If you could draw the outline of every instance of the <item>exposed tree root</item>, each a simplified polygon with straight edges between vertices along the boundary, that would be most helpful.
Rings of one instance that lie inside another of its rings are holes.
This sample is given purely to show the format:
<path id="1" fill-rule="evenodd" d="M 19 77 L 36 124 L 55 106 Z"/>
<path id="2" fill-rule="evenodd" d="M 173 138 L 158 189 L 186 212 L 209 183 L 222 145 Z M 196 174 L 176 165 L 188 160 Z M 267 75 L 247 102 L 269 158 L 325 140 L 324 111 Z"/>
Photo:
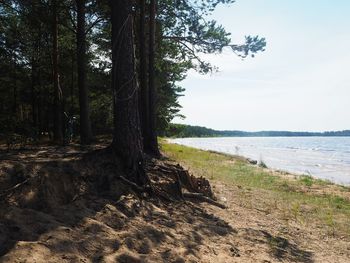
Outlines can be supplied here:
<path id="1" fill-rule="evenodd" d="M 4 181 L 3 186 L 7 185 L 7 188 L 0 188 L 0 197 L 3 202 L 8 202 L 21 206 L 48 209 L 77 200 L 80 196 L 86 196 L 97 193 L 114 199 L 131 192 L 141 198 L 158 198 L 168 203 L 183 201 L 188 198 L 212 204 L 225 209 L 225 206 L 217 202 L 211 189 L 209 181 L 204 178 L 198 178 L 192 175 L 181 166 L 170 161 L 156 159 L 146 156 L 141 168 L 145 179 L 143 184 L 136 183 L 137 177 L 126 174 L 119 159 L 108 147 L 100 150 L 89 152 L 82 156 L 80 151 L 76 153 L 77 158 L 70 157 L 69 161 L 58 155 L 52 160 L 45 155 L 45 162 L 28 161 L 19 172 L 14 168 L 9 169 L 8 178 Z M 18 165 L 19 161 L 9 160 L 7 165 L 10 167 Z M 20 175 L 20 179 L 11 178 L 11 173 Z"/>
<path id="2" fill-rule="evenodd" d="M 146 187 L 142 187 L 131 181 L 122 176 L 118 176 L 117 179 L 119 179 L 131 187 L 134 191 L 139 192 L 146 192 Z"/>
<path id="3" fill-rule="evenodd" d="M 196 199 L 203 202 L 207 202 L 208 203 L 216 206 L 220 208 L 224 209 L 228 208 L 226 206 L 208 197 L 207 197 L 200 193 L 183 193 L 183 195 L 185 198 Z"/>
<path id="4" fill-rule="evenodd" d="M 171 199 L 170 197 L 174 197 L 174 191 L 179 199 L 189 198 L 195 199 L 201 202 L 206 202 L 224 209 L 226 208 L 226 206 L 216 201 L 209 182 L 208 180 L 202 177 L 198 178 L 192 175 L 186 170 L 178 164 L 175 165 L 172 163 L 164 161 L 159 162 L 150 164 L 147 169 L 150 174 L 156 174 L 156 180 L 159 180 L 159 178 L 171 179 L 172 183 L 171 188 L 173 194 L 167 193 L 168 198 Z M 182 191 L 186 190 L 187 192 Z"/>
<path id="5" fill-rule="evenodd" d="M 0 192 L 0 197 L 3 197 L 10 194 L 10 193 L 14 191 L 22 186 L 23 186 L 28 183 L 31 178 L 28 178 L 22 182 L 17 184 L 14 186 L 10 188 L 5 190 L 6 191 Z"/>

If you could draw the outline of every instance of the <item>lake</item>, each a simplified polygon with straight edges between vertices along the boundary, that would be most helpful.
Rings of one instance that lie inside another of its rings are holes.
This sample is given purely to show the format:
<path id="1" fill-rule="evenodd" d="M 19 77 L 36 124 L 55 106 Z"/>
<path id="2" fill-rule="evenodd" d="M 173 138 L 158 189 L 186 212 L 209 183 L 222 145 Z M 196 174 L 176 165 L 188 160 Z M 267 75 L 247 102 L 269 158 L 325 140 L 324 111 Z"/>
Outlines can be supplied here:
<path id="1" fill-rule="evenodd" d="M 282 170 L 298 174 L 310 175 L 317 178 L 329 180 L 336 183 L 350 185 L 350 137 L 219 137 L 215 138 L 191 138 L 171 139 L 170 142 L 206 150 L 211 150 L 231 154 L 235 154 L 250 158 L 258 161 L 262 161 L 270 168 Z"/>

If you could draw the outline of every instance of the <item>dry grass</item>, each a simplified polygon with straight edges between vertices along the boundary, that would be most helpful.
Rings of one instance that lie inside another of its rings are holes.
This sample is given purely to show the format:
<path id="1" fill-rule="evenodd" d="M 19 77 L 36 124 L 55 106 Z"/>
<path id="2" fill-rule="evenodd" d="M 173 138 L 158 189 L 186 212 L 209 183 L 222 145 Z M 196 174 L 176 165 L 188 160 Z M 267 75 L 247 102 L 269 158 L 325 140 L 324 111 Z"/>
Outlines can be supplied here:
<path id="1" fill-rule="evenodd" d="M 223 182 L 229 185 L 237 186 L 239 190 L 236 194 L 240 195 L 240 200 L 241 204 L 248 207 L 276 213 L 280 217 L 288 223 L 296 222 L 307 226 L 315 225 L 327 235 L 350 238 L 350 188 L 334 184 L 307 176 L 297 176 L 282 172 L 274 171 L 251 165 L 243 159 L 228 155 L 205 151 L 169 143 L 162 141 L 162 150 L 171 158 L 179 162 L 191 171 L 198 176 L 203 176 L 215 182 Z"/>

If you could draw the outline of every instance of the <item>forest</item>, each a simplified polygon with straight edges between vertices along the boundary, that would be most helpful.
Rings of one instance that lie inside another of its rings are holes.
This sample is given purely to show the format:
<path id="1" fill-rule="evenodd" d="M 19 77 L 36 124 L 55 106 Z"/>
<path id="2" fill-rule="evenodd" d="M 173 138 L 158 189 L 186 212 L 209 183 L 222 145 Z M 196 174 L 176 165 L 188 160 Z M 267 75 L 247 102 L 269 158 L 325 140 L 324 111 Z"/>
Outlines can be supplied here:
<path id="1" fill-rule="evenodd" d="M 246 36 L 244 44 L 235 44 L 231 42 L 229 33 L 215 21 L 205 19 L 219 4 L 231 4 L 233 0 L 187 1 L 60 1 L 21 1 L 2 1 L 0 7 L 0 73 L 0 117 L 1 137 L 9 146 L 19 140 L 38 142 L 44 138 L 59 145 L 67 144 L 76 136 L 82 145 L 89 145 L 97 134 L 113 134 L 113 149 L 134 168 L 143 152 L 159 157 L 157 137 L 159 131 L 164 131 L 174 117 L 179 115 L 180 106 L 178 100 L 184 91 L 177 83 L 184 79 L 191 68 L 204 74 L 214 71 L 216 67 L 201 59 L 200 53 L 219 53 L 225 48 L 229 48 L 243 58 L 264 50 L 266 40 L 257 36 Z"/>
<path id="2" fill-rule="evenodd" d="M 72 132 L 83 144 L 89 144 L 96 135 L 112 133 L 116 122 L 115 110 L 124 103 L 137 98 L 134 109 L 138 111 L 145 149 L 153 147 L 157 132 L 163 132 L 174 117 L 179 115 L 180 106 L 178 100 L 184 90 L 178 83 L 186 77 L 186 73 L 192 69 L 205 74 L 215 70 L 215 66 L 203 61 L 199 54 L 204 53 L 219 53 L 225 48 L 229 48 L 243 58 L 262 50 L 266 44 L 263 38 L 247 36 L 244 43 L 239 45 L 231 43 L 230 34 L 215 21 L 205 19 L 218 4 L 228 4 L 234 1 L 161 1 L 157 2 L 137 1 L 131 4 L 127 20 L 128 30 L 131 38 L 129 44 L 122 41 L 113 55 L 112 45 L 119 45 L 117 33 L 112 30 L 119 26 L 110 22 L 113 14 L 109 1 L 33 1 L 2 1 L 0 7 L 0 54 L 1 58 L 0 67 L 0 125 L 3 139 L 10 134 L 19 134 L 38 141 L 45 136 L 57 143 L 64 143 Z M 134 65 L 129 65 L 132 79 L 118 80 L 118 76 L 126 65 L 118 55 L 133 44 L 129 52 L 133 57 L 128 59 Z M 125 83 L 125 92 L 128 86 L 135 87 L 135 93 L 115 94 Z M 116 72 L 112 70 L 114 64 Z"/>

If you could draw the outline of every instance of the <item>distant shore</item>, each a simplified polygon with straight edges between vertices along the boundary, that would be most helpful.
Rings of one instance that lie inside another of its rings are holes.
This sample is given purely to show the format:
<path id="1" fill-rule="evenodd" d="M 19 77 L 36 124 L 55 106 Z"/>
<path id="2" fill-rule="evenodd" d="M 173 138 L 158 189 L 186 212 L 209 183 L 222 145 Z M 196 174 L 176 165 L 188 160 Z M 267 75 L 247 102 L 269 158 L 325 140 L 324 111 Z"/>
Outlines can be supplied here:
<path id="1" fill-rule="evenodd" d="M 313 132 L 301 131 L 293 132 L 295 131 L 260 131 L 252 132 L 236 130 L 217 130 L 205 127 L 180 124 L 170 124 L 169 126 L 162 136 L 167 137 L 179 138 L 196 137 L 350 137 L 350 130 L 336 131 Z"/>

